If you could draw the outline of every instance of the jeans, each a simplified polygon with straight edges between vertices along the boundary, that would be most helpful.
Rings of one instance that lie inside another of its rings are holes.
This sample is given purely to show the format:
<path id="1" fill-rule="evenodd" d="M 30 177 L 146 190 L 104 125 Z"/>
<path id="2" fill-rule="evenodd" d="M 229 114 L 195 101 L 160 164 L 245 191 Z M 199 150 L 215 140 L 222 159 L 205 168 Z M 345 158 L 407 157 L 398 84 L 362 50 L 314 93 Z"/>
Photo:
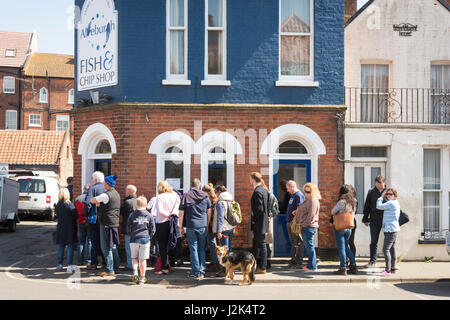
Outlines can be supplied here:
<path id="1" fill-rule="evenodd" d="M 114 244 L 110 249 L 107 237 L 107 231 L 105 226 L 104 225 L 100 225 L 100 239 L 101 249 L 105 258 L 106 264 L 106 272 L 111 273 L 115 272 L 113 271 L 119 269 L 119 258 L 117 246 Z"/>
<path id="2" fill-rule="evenodd" d="M 396 257 L 395 244 L 397 236 L 397 232 L 384 232 L 384 240 L 383 251 L 385 259 L 386 267 L 385 271 L 390 271 L 395 268 L 396 264 Z"/>
<path id="3" fill-rule="evenodd" d="M 132 269 L 132 261 L 131 254 L 130 239 L 130 235 L 124 235 L 125 244 L 126 258 L 126 267 L 130 269 Z"/>
<path id="4" fill-rule="evenodd" d="M 267 268 L 267 248 L 266 243 L 265 234 L 260 234 L 254 233 L 253 236 L 253 253 L 259 264 L 258 268 L 262 270 L 266 270 Z M 258 257 L 260 258 L 258 261 Z"/>
<path id="5" fill-rule="evenodd" d="M 312 227 L 302 227 L 302 231 L 301 231 L 304 243 L 304 248 L 306 255 L 308 258 L 307 268 L 312 270 L 316 270 L 317 268 L 316 254 L 314 244 L 314 236 L 317 230 L 316 228 Z"/>
<path id="6" fill-rule="evenodd" d="M 78 225 L 78 255 L 77 259 L 79 265 L 84 263 L 84 259 L 86 256 L 86 261 L 91 264 L 91 253 L 92 245 L 91 241 L 88 236 L 88 234 L 87 225 L 83 224 L 79 224 L 81 225 Z"/>
<path id="7" fill-rule="evenodd" d="M 67 264 L 69 265 L 73 265 L 74 247 L 74 245 L 73 244 L 69 244 L 65 245 L 60 244 L 59 246 L 58 244 L 57 258 L 58 256 L 58 265 L 63 265 L 65 247 L 67 246 Z"/>
<path id="8" fill-rule="evenodd" d="M 290 252 L 291 260 L 291 264 L 298 266 L 303 264 L 303 240 L 300 234 L 298 234 L 292 233 L 291 228 L 292 222 L 288 222 L 287 225 L 287 229 L 289 238 L 291 245 L 291 254 Z"/>
<path id="9" fill-rule="evenodd" d="M 170 221 L 166 221 L 168 222 L 160 223 L 156 224 L 156 233 L 158 241 L 159 248 L 159 252 L 161 257 L 162 265 L 162 270 L 169 270 L 169 264 L 174 267 L 175 261 L 175 249 L 169 250 L 168 245 L 170 233 Z"/>
<path id="10" fill-rule="evenodd" d="M 186 228 L 186 236 L 188 243 L 190 251 L 190 257 L 192 268 L 192 274 L 197 277 L 204 273 L 205 267 L 205 258 L 206 234 L 206 227 L 201 228 Z"/>
<path id="11" fill-rule="evenodd" d="M 207 234 L 207 241 L 210 252 L 210 255 L 211 263 L 219 263 L 219 260 L 216 253 L 216 238 L 217 234 L 211 232 Z"/>
<path id="12" fill-rule="evenodd" d="M 350 264 L 352 265 L 356 265 L 356 261 L 352 251 L 351 250 L 349 246 L 350 236 L 351 238 L 352 229 L 338 230 L 337 230 L 333 227 L 335 237 L 339 255 L 340 261 L 340 267 L 341 269 L 346 268 L 347 256 L 350 260 Z"/>
<path id="13" fill-rule="evenodd" d="M 232 230 L 223 231 L 222 234 L 223 235 L 227 236 L 229 238 L 222 237 L 220 240 L 221 246 L 223 246 L 227 245 L 228 247 L 228 252 L 231 252 L 232 250 L 232 237 L 234 230 L 235 229 L 230 229 Z"/>
<path id="14" fill-rule="evenodd" d="M 377 259 L 377 252 L 379 236 L 382 228 L 382 220 L 377 220 L 371 219 L 370 222 L 370 232 L 371 236 L 370 251 L 370 261 L 371 263 L 375 263 Z"/>
<path id="15" fill-rule="evenodd" d="M 90 254 L 91 260 L 91 264 L 97 266 L 98 264 L 98 256 L 101 255 L 103 260 L 103 263 L 105 263 L 105 259 L 101 250 L 100 241 L 100 232 L 99 225 L 95 224 L 88 224 L 87 227 L 88 241 L 92 242 L 91 243 L 91 250 Z"/>

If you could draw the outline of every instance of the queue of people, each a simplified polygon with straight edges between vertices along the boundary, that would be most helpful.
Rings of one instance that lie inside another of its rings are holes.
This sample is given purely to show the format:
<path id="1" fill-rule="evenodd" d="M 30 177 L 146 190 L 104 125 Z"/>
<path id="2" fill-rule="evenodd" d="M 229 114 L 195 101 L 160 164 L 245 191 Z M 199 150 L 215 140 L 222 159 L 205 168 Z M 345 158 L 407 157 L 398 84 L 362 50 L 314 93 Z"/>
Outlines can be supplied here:
<path id="1" fill-rule="evenodd" d="M 216 276 L 225 276 L 224 269 L 220 264 L 215 250 L 217 245 L 225 246 L 232 252 L 232 238 L 237 221 L 229 214 L 235 210 L 232 194 L 222 185 L 214 187 L 211 183 L 202 187 L 200 179 L 194 179 L 188 191 L 183 195 L 173 190 L 166 180 L 158 182 L 158 194 L 149 201 L 143 196 L 137 197 L 137 188 L 129 184 L 125 190 L 125 198 L 122 203 L 115 187 L 118 175 L 104 177 L 102 172 L 94 172 L 91 184 L 86 184 L 81 195 L 71 202 L 69 190 L 65 187 L 60 190 L 56 213 L 58 219 L 56 241 L 58 245 L 58 270 L 62 270 L 64 251 L 67 246 L 67 272 L 72 272 L 76 267 L 73 263 L 75 246 L 78 252 L 77 259 L 78 265 L 84 265 L 95 271 L 99 266 L 99 256 L 102 257 L 103 269 L 98 276 L 114 276 L 119 270 L 119 232 L 124 235 L 126 256 L 125 271 L 133 271 L 133 282 L 146 283 L 146 265 L 151 252 L 157 251 L 160 266 L 155 275 L 166 275 L 174 271 L 181 254 L 182 235 L 186 237 L 190 253 L 191 270 L 188 277 L 197 280 L 203 279 L 206 272 L 216 272 Z M 321 193 L 314 183 L 306 183 L 300 190 L 295 181 L 282 181 L 287 194 L 280 207 L 286 214 L 286 225 L 291 246 L 289 268 L 313 272 L 318 270 L 316 254 L 314 243 L 318 231 Z M 368 193 L 364 206 L 363 223 L 371 229 L 370 262 L 365 268 L 376 266 L 378 235 L 383 228 L 384 236 L 383 251 L 386 263 L 385 271 L 381 275 L 386 276 L 397 272 L 395 244 L 399 230 L 400 206 L 397 199 L 397 191 L 391 187 L 386 189 L 384 177 L 377 175 L 375 187 Z M 340 275 L 354 274 L 358 272 L 354 239 L 358 204 L 354 187 L 346 184 L 340 187 L 337 202 L 331 212 L 331 222 L 341 265 L 335 274 Z M 266 274 L 268 266 L 268 253 L 266 237 L 270 231 L 270 220 L 278 211 L 278 203 L 274 204 L 270 193 L 260 173 L 252 172 L 248 180 L 253 190 L 250 202 L 251 208 L 251 229 L 253 236 L 252 252 L 257 260 L 256 274 Z M 210 251 L 210 264 L 206 266 L 206 247 Z M 307 257 L 307 264 L 303 265 L 303 256 Z"/>

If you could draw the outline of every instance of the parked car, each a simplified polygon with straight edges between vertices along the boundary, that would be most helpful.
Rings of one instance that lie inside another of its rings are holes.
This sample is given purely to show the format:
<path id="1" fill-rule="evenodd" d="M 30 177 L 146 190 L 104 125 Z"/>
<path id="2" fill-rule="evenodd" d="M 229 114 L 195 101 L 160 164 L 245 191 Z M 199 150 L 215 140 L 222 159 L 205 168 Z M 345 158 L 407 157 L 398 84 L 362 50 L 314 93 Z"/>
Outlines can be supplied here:
<path id="1" fill-rule="evenodd" d="M 0 176 L 0 226 L 7 227 L 10 232 L 14 232 L 16 229 L 16 224 L 20 222 L 18 215 L 18 208 L 19 186 L 18 182 L 9 178 Z"/>
<path id="2" fill-rule="evenodd" d="M 59 187 L 56 179 L 51 177 L 37 176 L 22 176 L 17 178 L 19 185 L 19 194 L 18 209 L 19 215 L 27 215 L 44 216 L 53 221 L 55 217 L 55 208 L 58 198 Z"/>

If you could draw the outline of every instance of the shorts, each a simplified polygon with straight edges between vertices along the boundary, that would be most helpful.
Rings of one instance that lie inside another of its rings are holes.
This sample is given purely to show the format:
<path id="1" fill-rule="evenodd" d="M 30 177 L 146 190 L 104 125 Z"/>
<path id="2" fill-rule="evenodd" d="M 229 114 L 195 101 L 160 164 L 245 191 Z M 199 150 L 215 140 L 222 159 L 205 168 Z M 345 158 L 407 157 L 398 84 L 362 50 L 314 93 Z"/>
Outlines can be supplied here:
<path id="1" fill-rule="evenodd" d="M 149 242 L 145 244 L 134 243 L 130 243 L 131 253 L 131 258 L 134 259 L 149 259 L 150 253 L 150 242 Z"/>

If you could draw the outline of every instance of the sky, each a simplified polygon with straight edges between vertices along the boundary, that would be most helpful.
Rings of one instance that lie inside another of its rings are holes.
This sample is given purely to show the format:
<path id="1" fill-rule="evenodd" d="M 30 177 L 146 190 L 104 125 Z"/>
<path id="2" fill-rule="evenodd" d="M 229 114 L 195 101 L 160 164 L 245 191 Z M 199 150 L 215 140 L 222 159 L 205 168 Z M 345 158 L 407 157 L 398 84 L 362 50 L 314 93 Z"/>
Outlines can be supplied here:
<path id="1" fill-rule="evenodd" d="M 73 10 L 74 0 L 45 0 L 41 1 L 33 0 L 0 0 L 0 31 L 33 32 L 35 29 L 38 33 L 38 52 L 46 52 L 68 54 L 74 54 L 73 23 Z M 358 9 L 368 1 L 366 0 L 357 0 Z"/>

